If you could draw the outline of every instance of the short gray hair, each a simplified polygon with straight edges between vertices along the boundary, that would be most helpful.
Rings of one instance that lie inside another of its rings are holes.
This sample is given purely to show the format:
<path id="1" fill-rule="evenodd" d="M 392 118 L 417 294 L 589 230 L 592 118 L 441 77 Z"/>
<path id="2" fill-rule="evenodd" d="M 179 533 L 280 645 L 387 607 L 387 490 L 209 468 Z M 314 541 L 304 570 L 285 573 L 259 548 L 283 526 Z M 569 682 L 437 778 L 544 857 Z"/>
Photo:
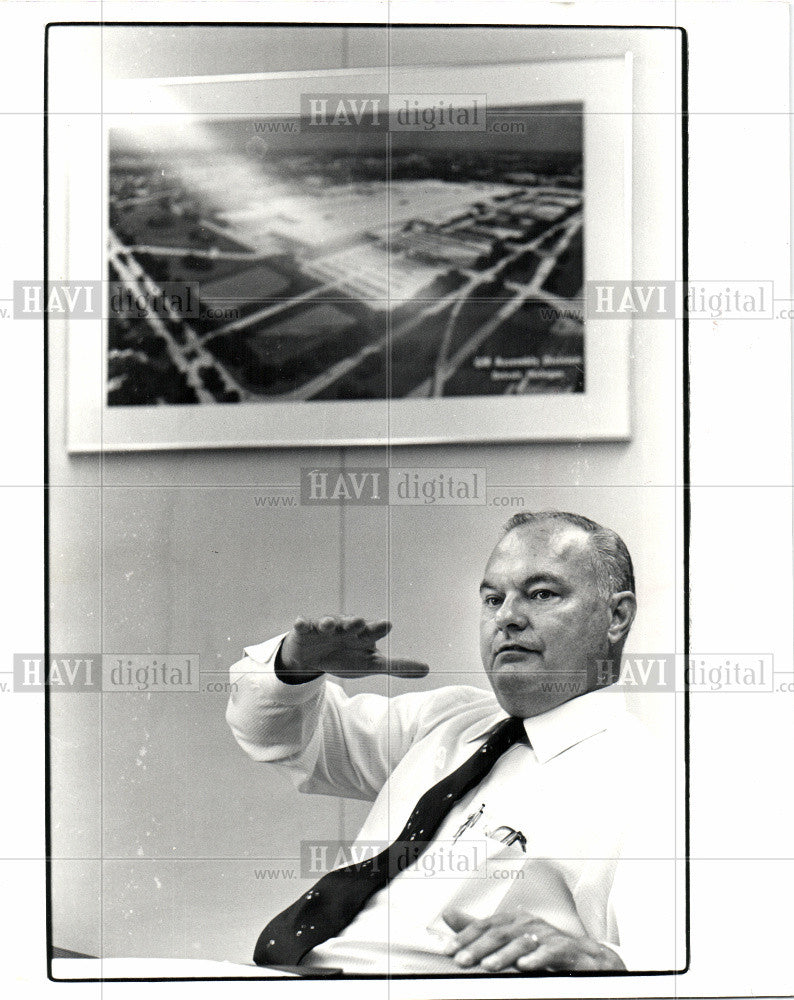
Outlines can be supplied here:
<path id="1" fill-rule="evenodd" d="M 563 523 L 579 528 L 588 533 L 593 544 L 595 573 L 599 590 L 606 600 L 615 592 L 630 591 L 636 594 L 633 564 L 627 547 L 620 536 L 614 531 L 599 524 L 584 516 L 562 511 L 550 510 L 537 512 L 523 512 L 513 515 L 504 526 L 504 535 L 515 529 L 528 525 L 550 521 Z"/>

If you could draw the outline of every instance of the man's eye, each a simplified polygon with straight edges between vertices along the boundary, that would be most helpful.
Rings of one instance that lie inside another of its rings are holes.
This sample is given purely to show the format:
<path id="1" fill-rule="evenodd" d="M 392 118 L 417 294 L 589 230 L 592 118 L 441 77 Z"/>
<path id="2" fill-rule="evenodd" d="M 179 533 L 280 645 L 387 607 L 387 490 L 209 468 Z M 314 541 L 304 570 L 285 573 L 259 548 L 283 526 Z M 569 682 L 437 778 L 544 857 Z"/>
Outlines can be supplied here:
<path id="1" fill-rule="evenodd" d="M 499 606 L 502 602 L 502 598 L 497 595 L 487 595 L 483 597 L 483 602 L 486 606 L 495 607 Z"/>
<path id="2" fill-rule="evenodd" d="M 556 593 L 547 589 L 540 589 L 532 592 L 530 596 L 532 600 L 546 601 L 556 596 Z"/>

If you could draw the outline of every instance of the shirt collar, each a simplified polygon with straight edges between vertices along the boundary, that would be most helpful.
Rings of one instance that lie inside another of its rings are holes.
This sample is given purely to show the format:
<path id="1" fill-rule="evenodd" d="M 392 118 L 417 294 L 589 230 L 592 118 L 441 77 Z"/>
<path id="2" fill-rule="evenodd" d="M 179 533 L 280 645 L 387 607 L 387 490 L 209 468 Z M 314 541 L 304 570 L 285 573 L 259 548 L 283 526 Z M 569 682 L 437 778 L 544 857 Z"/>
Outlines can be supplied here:
<path id="1" fill-rule="evenodd" d="M 587 739 L 604 731 L 626 712 L 624 693 L 613 685 L 584 694 L 559 705 L 543 714 L 524 720 L 524 728 L 535 755 L 540 763 L 544 763 Z M 466 741 L 471 742 L 484 738 L 503 720 L 501 716 L 496 722 Z"/>

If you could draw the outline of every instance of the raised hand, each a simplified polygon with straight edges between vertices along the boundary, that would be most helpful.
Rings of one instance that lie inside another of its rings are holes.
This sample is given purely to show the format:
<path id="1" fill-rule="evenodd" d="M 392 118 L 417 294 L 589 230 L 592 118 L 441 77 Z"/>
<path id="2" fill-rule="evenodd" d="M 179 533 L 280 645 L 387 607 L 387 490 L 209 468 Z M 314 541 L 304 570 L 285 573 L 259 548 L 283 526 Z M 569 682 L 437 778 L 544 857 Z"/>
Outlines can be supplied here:
<path id="1" fill-rule="evenodd" d="M 282 680 L 293 683 L 305 681 L 324 673 L 343 678 L 353 678 L 379 674 L 387 674 L 404 678 L 420 678 L 427 675 L 429 668 L 426 664 L 408 659 L 386 658 L 376 648 L 376 643 L 391 630 L 392 624 L 386 621 L 368 622 L 359 617 L 328 616 L 317 621 L 298 618 L 282 644 L 277 674 Z"/>

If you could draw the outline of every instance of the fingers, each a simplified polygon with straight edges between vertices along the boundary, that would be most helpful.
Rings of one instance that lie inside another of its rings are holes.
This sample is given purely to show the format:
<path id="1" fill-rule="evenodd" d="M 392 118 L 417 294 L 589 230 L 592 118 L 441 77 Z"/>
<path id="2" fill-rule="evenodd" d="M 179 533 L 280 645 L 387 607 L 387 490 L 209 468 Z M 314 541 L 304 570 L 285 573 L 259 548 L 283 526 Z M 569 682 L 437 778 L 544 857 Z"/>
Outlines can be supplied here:
<path id="1" fill-rule="evenodd" d="M 418 679 L 426 676 L 429 672 L 429 666 L 421 662 L 407 659 L 384 659 L 385 668 L 385 672 L 392 676 L 409 679 Z"/>
<path id="2" fill-rule="evenodd" d="M 532 915 L 522 907 L 517 908 L 524 912 L 496 913 L 484 919 L 477 919 L 454 907 L 448 907 L 442 914 L 445 921 L 456 934 L 444 950 L 459 966 L 468 967 L 478 964 L 482 968 L 495 973 L 513 967 L 521 971 L 588 971 L 624 968 L 618 956 L 608 948 L 586 937 L 579 938 L 566 934 L 542 919 Z"/>
<path id="3" fill-rule="evenodd" d="M 515 931 L 509 924 L 490 927 L 482 932 L 479 937 L 467 944 L 454 954 L 454 959 L 457 964 L 466 967 L 474 965 L 503 949 L 514 937 Z M 525 953 L 519 949 L 519 954 Z"/>
<path id="4" fill-rule="evenodd" d="M 366 626 L 361 634 L 376 642 L 378 641 L 391 631 L 392 625 L 390 621 L 381 620 L 383 621 L 373 622 Z"/>
<path id="5" fill-rule="evenodd" d="M 497 914 L 485 919 L 476 919 L 460 910 L 450 907 L 443 912 L 442 916 L 452 929 L 458 931 L 455 936 L 445 949 L 446 954 L 454 955 L 466 948 L 486 934 L 493 928 L 510 922 L 510 918 L 503 914 Z M 465 962 L 461 964 L 472 964 Z"/>
<path id="6" fill-rule="evenodd" d="M 442 913 L 445 920 L 456 933 L 444 952 L 454 957 L 455 963 L 465 968 L 479 964 L 485 970 L 496 972 L 515 967 L 521 971 L 544 970 L 579 970 L 586 971 L 603 968 L 587 947 L 582 947 L 579 940 L 561 932 L 542 919 L 515 913 L 496 913 L 485 919 L 475 919 L 455 908 L 449 908 Z"/>
<path id="7" fill-rule="evenodd" d="M 376 643 L 390 632 L 392 623 L 385 620 L 367 621 L 359 616 L 327 615 L 317 620 L 299 617 L 294 622 L 292 635 L 287 638 L 282 658 L 286 664 L 293 660 L 303 668 L 311 668 L 343 678 L 352 678 L 378 674 L 384 674 L 407 679 L 419 679 L 429 674 L 429 665 L 410 659 L 386 657 L 376 649 Z"/>
<path id="8" fill-rule="evenodd" d="M 328 667 L 328 671 L 338 676 L 351 678 L 375 675 L 387 675 L 409 679 L 419 679 L 429 674 L 429 665 L 420 662 L 406 659 L 389 659 L 376 652 L 361 650 L 349 652 L 344 661 L 333 667 Z"/>
<path id="9" fill-rule="evenodd" d="M 480 965 L 490 971 L 502 971 L 516 964 L 518 959 L 537 950 L 540 943 L 537 935 L 531 932 L 525 932 L 502 947 L 482 958 Z"/>
<path id="10" fill-rule="evenodd" d="M 564 935 L 560 935 L 543 943 L 532 952 L 517 959 L 515 965 L 520 971 L 592 971 L 600 968 L 597 960 L 585 952 L 577 948 L 575 940 Z"/>
<path id="11" fill-rule="evenodd" d="M 366 631 L 367 625 L 366 621 L 362 617 L 338 616 L 333 619 L 335 626 L 333 630 L 340 634 L 347 634 L 355 636 L 361 635 Z"/>
<path id="12" fill-rule="evenodd" d="M 449 906 L 442 913 L 442 917 L 451 929 L 456 932 L 461 931 L 475 919 L 473 917 L 457 907 Z"/>
<path id="13" fill-rule="evenodd" d="M 518 969 L 522 971 L 554 971 L 557 967 L 554 963 L 557 957 L 557 952 L 554 946 L 549 944 L 543 944 L 530 953 L 520 957 L 516 960 L 515 964 Z"/>
<path id="14" fill-rule="evenodd" d="M 308 619 L 301 616 L 295 619 L 293 627 L 298 634 L 305 635 L 318 632 L 326 634 L 348 634 L 356 636 L 361 636 L 377 641 L 388 633 L 392 627 L 391 623 L 387 621 L 377 621 L 369 624 L 362 617 L 342 616 L 325 616 L 318 620 Z"/>

